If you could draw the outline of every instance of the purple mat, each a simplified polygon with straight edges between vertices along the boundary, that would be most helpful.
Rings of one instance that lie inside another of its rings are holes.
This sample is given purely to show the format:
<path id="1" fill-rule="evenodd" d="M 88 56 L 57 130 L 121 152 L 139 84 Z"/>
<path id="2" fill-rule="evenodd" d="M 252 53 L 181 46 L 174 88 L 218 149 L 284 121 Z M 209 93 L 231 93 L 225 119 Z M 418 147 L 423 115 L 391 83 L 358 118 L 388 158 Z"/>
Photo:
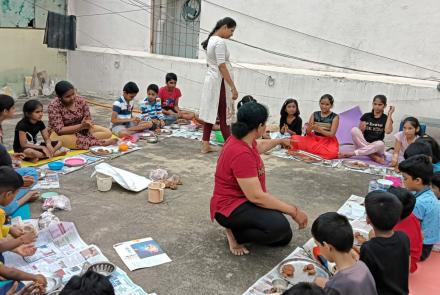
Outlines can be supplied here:
<path id="1" fill-rule="evenodd" d="M 339 114 L 339 126 L 337 131 L 336 136 L 340 144 L 353 144 L 351 133 L 351 129 L 354 127 L 359 126 L 359 122 L 362 115 L 362 113 L 358 105 L 352 108 Z"/>
<path id="2" fill-rule="evenodd" d="M 386 164 L 382 165 L 372 160 L 370 157 L 366 156 L 354 156 L 350 158 L 343 158 L 343 160 L 345 159 L 349 160 L 351 159 L 355 159 L 366 162 L 367 163 L 370 165 L 372 165 L 380 167 L 389 167 L 389 162 L 390 164 L 389 158 L 387 155 L 385 158 L 385 163 Z M 344 145 L 339 147 L 340 152 L 353 152 L 354 150 L 354 146 L 352 145 Z"/>

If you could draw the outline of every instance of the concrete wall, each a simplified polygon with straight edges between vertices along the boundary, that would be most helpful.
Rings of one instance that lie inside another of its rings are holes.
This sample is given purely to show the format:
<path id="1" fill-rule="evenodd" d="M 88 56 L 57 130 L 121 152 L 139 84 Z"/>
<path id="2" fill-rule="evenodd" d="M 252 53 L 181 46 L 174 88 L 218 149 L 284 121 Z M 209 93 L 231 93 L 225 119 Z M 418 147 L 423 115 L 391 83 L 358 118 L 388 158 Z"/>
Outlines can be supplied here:
<path id="1" fill-rule="evenodd" d="M 66 52 L 60 52 L 56 49 L 52 49 L 43 44 L 44 30 L 30 29 L 12 29 L 0 28 L 0 41 L 1 39 L 0 54 L 1 59 L 0 66 L 0 88 L 7 84 L 13 87 L 16 94 L 20 94 L 24 93 L 24 77 L 32 75 L 34 66 L 36 66 L 38 71 L 46 70 L 50 77 L 55 80 L 65 78 L 66 74 Z"/>
<path id="2" fill-rule="evenodd" d="M 109 0 L 92 0 L 88 1 L 69 1 L 69 14 L 77 15 L 77 42 L 78 46 L 88 46 L 107 47 L 121 49 L 144 51 L 150 51 L 150 8 L 145 6 L 146 12 L 137 6 L 129 4 L 129 1 Z M 149 6 L 150 0 L 142 0 Z M 122 13 L 112 15 L 110 11 Z M 91 15 L 93 14 L 103 14 L 101 15 Z"/>
<path id="3" fill-rule="evenodd" d="M 294 97 L 298 99 L 303 118 L 308 119 L 311 112 L 318 109 L 318 101 L 320 96 L 325 93 L 331 93 L 335 98 L 335 112 L 341 112 L 355 105 L 360 105 L 363 111 L 368 111 L 371 106 L 371 101 L 373 96 L 380 93 L 384 94 L 389 98 L 390 104 L 395 105 L 397 109 L 395 117 L 399 118 L 405 114 L 420 116 L 438 117 L 438 110 L 440 106 L 440 93 L 436 88 L 436 83 L 416 80 L 391 78 L 375 76 L 292 69 L 244 64 L 244 66 L 274 77 L 276 82 L 272 88 L 266 84 L 266 76 L 251 70 L 238 67 L 233 68 L 240 97 L 250 94 L 269 107 L 271 115 L 271 121 L 276 122 L 279 118 L 279 110 L 286 97 Z M 69 62 L 68 77 L 78 88 L 82 93 L 103 96 L 111 100 L 120 95 L 123 85 L 128 81 L 134 81 L 140 86 L 141 92 L 137 99 L 142 99 L 145 94 L 147 85 L 151 83 L 164 84 L 165 72 L 172 71 L 178 74 L 178 87 L 182 90 L 183 96 L 181 103 L 183 107 L 198 110 L 201 92 L 201 85 L 206 69 L 204 60 L 194 60 L 161 56 L 147 53 L 123 51 L 113 52 L 109 49 L 93 48 L 82 48 L 84 49 L 69 52 L 68 57 Z"/>
<path id="4" fill-rule="evenodd" d="M 245 1 L 227 0 L 208 0 L 255 17 L 309 34 L 367 51 L 434 69 L 439 72 L 429 71 L 364 53 L 302 34 L 261 22 L 242 14 L 232 12 L 203 1 L 200 28 L 211 31 L 218 19 L 227 16 L 233 17 L 238 23 L 234 39 L 272 50 L 308 59 L 344 66 L 380 72 L 422 77 L 436 76 L 440 79 L 440 61 L 438 57 L 438 49 L 440 45 L 440 35 L 438 31 L 440 24 L 440 0 L 423 0 L 419 1 L 407 0 L 392 1 L 370 0 L 307 0 L 281 0 L 271 1 L 249 0 Z M 275 56 L 237 44 L 231 44 L 229 48 L 233 60 L 240 62 L 266 64 L 313 69 L 327 69 L 326 67 Z M 201 32 L 201 39 L 205 38 L 205 33 Z M 340 70 L 328 68 L 336 71 Z"/>

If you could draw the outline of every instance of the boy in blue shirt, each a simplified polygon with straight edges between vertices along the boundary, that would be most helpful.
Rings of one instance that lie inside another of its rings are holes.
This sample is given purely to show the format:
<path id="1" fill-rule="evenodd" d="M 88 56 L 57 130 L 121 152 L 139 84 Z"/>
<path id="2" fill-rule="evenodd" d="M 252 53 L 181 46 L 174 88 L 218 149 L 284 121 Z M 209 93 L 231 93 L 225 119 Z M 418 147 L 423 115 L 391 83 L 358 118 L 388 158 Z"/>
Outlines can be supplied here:
<path id="1" fill-rule="evenodd" d="M 18 228 L 6 226 L 4 224 L 6 217 L 4 211 L 0 208 L 0 294 L 6 292 L 9 288 L 7 280 L 24 281 L 32 281 L 39 284 L 45 288 L 47 284 L 46 278 L 40 274 L 34 275 L 36 274 L 27 273 L 13 267 L 8 267 L 4 266 L 3 252 L 12 251 L 23 256 L 30 256 L 34 254 L 36 250 L 33 244 L 36 238 L 35 233 L 24 233 Z M 0 205 L 7 206 L 15 197 L 18 191 L 23 185 L 23 179 L 12 167 L 2 166 L 0 169 Z"/>
<path id="2" fill-rule="evenodd" d="M 425 155 L 416 155 L 409 158 L 399 164 L 399 169 L 402 173 L 405 186 L 408 190 L 415 192 L 416 204 L 413 213 L 421 222 L 423 235 L 424 237 L 422 254 L 420 258 L 420 261 L 426 260 L 429 256 L 435 243 L 440 242 L 440 204 L 430 186 L 433 175 L 433 169 L 431 161 L 429 157 Z"/>
<path id="3" fill-rule="evenodd" d="M 152 122 L 142 122 L 140 118 L 132 116 L 133 106 L 132 101 L 138 93 L 139 89 L 135 82 L 128 82 L 123 89 L 123 95 L 116 100 L 113 104 L 113 110 L 111 120 L 112 125 L 111 129 L 114 134 L 120 137 L 128 136 L 152 127 Z"/>
<path id="4" fill-rule="evenodd" d="M 147 88 L 147 96 L 140 105 L 141 116 L 141 120 L 145 122 L 151 122 L 153 126 L 149 129 L 154 130 L 159 129 L 165 125 L 165 120 L 164 122 L 165 117 L 162 112 L 161 99 L 157 97 L 159 89 L 158 85 L 154 84 L 150 84 Z"/>

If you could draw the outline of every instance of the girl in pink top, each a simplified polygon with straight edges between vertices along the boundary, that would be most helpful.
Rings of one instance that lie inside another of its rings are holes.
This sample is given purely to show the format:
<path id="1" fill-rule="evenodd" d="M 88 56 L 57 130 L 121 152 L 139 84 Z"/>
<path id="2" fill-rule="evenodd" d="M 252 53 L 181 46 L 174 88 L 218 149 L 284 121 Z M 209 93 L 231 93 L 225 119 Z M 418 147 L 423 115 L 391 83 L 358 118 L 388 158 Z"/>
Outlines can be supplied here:
<path id="1" fill-rule="evenodd" d="M 392 158 L 390 165 L 392 167 L 397 167 L 398 164 L 404 160 L 404 153 L 406 149 L 411 143 L 415 142 L 420 135 L 421 130 L 419 121 L 414 117 L 407 117 L 403 122 L 403 131 L 398 132 L 394 135 L 396 140 L 395 143 L 394 150 Z"/>

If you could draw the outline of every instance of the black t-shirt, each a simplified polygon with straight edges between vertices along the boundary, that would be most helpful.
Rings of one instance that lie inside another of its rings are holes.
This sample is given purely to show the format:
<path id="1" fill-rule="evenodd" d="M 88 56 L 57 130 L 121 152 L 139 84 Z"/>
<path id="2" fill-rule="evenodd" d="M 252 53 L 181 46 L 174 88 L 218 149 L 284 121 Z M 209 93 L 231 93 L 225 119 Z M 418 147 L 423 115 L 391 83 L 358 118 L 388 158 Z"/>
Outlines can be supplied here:
<path id="1" fill-rule="evenodd" d="M 37 137 L 40 132 L 46 128 L 45 124 L 41 121 L 38 122 L 34 124 L 30 122 L 27 118 L 24 118 L 18 122 L 15 129 L 15 135 L 14 139 L 13 148 L 15 152 L 20 152 L 24 151 L 20 144 L 19 135 L 19 131 L 22 131 L 26 133 L 27 141 L 31 143 L 36 144 L 37 142 Z"/>
<path id="2" fill-rule="evenodd" d="M 287 120 L 288 119 L 284 120 L 281 118 L 280 117 L 280 122 L 279 127 L 280 125 L 280 131 L 284 124 L 285 124 L 288 126 L 289 130 L 293 131 L 297 135 L 301 135 L 302 133 L 302 121 L 301 117 L 297 116 L 299 117 L 295 117 L 295 119 L 289 124 L 288 125 Z"/>
<path id="3" fill-rule="evenodd" d="M 375 118 L 373 112 L 369 112 L 371 113 L 366 113 L 361 117 L 360 121 L 362 121 L 366 123 L 366 127 L 364 133 L 364 137 L 366 141 L 371 143 L 375 141 L 381 141 L 384 139 L 385 135 L 385 127 L 387 119 L 387 115 L 383 114 L 382 114 L 380 118 Z"/>
<path id="4" fill-rule="evenodd" d="M 8 166 L 12 167 L 12 160 L 6 148 L 3 144 L 0 143 L 0 167 L 3 166 Z"/>
<path id="5" fill-rule="evenodd" d="M 402 232 L 396 231 L 392 237 L 388 238 L 377 237 L 370 240 L 363 244 L 360 250 L 360 258 L 368 267 L 375 280 L 378 295 L 407 295 L 409 292 L 408 287 L 409 265 L 410 247 L 408 237 Z"/>

